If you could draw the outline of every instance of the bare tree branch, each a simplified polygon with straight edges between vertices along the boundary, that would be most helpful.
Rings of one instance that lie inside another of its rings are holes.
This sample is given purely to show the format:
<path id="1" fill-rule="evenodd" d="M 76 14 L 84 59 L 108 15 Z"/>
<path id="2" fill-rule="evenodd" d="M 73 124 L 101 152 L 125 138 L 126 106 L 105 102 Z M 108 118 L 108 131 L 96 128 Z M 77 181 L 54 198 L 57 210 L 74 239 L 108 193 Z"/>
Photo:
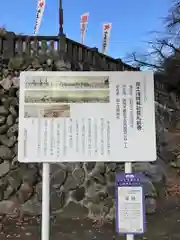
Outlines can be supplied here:
<path id="1" fill-rule="evenodd" d="M 153 36 L 154 40 L 146 42 L 147 46 L 147 50 L 140 54 L 136 52 L 131 53 L 128 57 L 129 61 L 135 65 L 144 69 L 153 69 L 156 73 L 160 73 L 163 77 L 164 81 L 169 82 L 169 91 L 174 90 L 178 91 L 180 94 L 180 0 L 175 0 L 172 7 L 170 9 L 168 15 L 165 20 L 164 32 L 152 31 Z"/>

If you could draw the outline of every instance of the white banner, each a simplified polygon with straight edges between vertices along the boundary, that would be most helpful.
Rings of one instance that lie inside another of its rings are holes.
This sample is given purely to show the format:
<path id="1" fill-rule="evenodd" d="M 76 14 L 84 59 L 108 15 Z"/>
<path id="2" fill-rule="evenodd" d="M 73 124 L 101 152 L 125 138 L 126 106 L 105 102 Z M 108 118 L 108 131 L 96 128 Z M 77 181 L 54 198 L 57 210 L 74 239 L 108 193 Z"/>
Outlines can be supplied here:
<path id="1" fill-rule="evenodd" d="M 102 48 L 102 52 L 103 54 L 107 54 L 108 49 L 109 45 L 111 31 L 112 27 L 112 23 L 104 23 L 103 26 L 103 37 Z"/>
<path id="2" fill-rule="evenodd" d="M 89 13 L 84 13 L 86 14 L 81 15 L 80 20 L 80 27 L 81 39 L 81 43 L 84 44 L 86 34 L 87 30 L 88 21 L 89 17 Z"/>
<path id="3" fill-rule="evenodd" d="M 149 72 L 22 72 L 20 78 L 20 106 L 19 125 L 18 158 L 20 162 L 60 162 L 96 161 L 145 162 L 156 160 L 156 147 L 154 101 L 154 90 L 153 73 Z"/>
<path id="4" fill-rule="evenodd" d="M 36 35 L 38 34 L 39 30 L 42 20 L 44 12 L 46 2 L 44 1 L 46 0 L 38 0 L 37 6 L 36 21 L 35 23 L 34 30 L 33 34 Z"/>

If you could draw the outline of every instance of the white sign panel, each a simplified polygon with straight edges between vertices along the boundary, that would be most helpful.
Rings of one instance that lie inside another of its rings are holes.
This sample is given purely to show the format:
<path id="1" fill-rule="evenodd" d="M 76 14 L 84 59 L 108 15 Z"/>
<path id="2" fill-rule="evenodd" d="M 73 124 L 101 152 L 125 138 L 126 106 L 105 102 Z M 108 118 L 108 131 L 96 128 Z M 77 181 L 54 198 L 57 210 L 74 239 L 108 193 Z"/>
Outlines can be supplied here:
<path id="1" fill-rule="evenodd" d="M 47 162 L 70 161 L 137 161 L 156 161 L 155 124 L 154 101 L 154 90 L 153 73 L 149 72 L 34 72 L 23 72 L 20 77 L 20 104 L 18 158 L 20 162 Z"/>
<path id="2" fill-rule="evenodd" d="M 142 233 L 144 232 L 144 223 L 143 198 L 143 194 L 142 187 L 140 186 L 124 186 L 122 187 L 118 187 L 118 221 L 119 229 L 118 229 L 120 233 L 124 233 L 128 234 L 129 233 L 133 234 Z"/>

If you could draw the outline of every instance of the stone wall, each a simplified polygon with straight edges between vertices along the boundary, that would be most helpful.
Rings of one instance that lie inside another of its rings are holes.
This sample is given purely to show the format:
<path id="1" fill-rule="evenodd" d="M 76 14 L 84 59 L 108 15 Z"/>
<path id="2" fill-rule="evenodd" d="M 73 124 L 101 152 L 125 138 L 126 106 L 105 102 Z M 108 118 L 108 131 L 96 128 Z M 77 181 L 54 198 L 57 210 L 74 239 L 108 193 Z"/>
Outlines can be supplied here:
<path id="1" fill-rule="evenodd" d="M 20 58 L 15 58 L 6 63 L 1 62 L 0 91 L 0 214 L 40 214 L 41 212 L 41 164 L 21 164 L 17 162 L 18 132 L 19 88 L 19 73 L 23 70 L 41 70 L 62 71 L 95 70 L 90 65 L 86 65 L 61 61 L 52 62 L 50 59 L 42 63 L 37 59 L 31 60 Z M 115 163 L 111 163 L 63 163 L 51 165 L 51 208 L 53 212 L 60 212 L 70 216 L 84 214 L 93 219 L 103 212 L 106 219 L 114 219 L 114 189 L 115 173 L 123 171 L 123 164 Z M 166 136 L 168 132 L 167 128 L 172 125 L 173 116 L 172 112 L 157 103 L 156 108 L 157 139 L 158 151 L 158 160 L 154 163 L 135 163 L 133 166 L 134 171 L 142 171 L 147 177 L 144 182 L 145 194 L 146 198 L 147 212 L 154 212 L 156 208 L 156 203 L 157 197 L 161 195 L 163 187 L 166 182 L 166 171 L 167 163 L 174 158 L 173 154 L 167 150 L 168 140 Z"/>

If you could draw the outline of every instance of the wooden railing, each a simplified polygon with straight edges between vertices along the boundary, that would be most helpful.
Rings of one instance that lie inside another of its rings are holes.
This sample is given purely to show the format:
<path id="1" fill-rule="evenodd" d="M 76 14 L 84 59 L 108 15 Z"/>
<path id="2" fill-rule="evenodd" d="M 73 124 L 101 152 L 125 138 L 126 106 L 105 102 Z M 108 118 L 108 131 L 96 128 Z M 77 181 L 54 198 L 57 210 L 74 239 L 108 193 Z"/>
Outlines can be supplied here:
<path id="1" fill-rule="evenodd" d="M 122 62 L 121 59 L 115 59 L 109 56 L 103 54 L 99 52 L 97 48 L 90 48 L 63 36 L 60 37 L 56 36 L 34 36 L 20 35 L 16 35 L 12 32 L 8 32 L 3 36 L 0 35 L 0 60 L 3 59 L 7 60 L 15 56 L 22 56 L 39 57 L 43 60 L 49 59 L 61 59 L 68 60 L 72 62 L 80 62 L 90 64 L 94 68 L 98 70 L 115 71 L 139 71 L 139 68 L 135 68 Z M 167 90 L 170 84 L 164 82 L 164 76 L 162 81 L 158 76 L 158 79 L 155 78 L 155 89 L 157 93 L 160 89 L 165 94 L 166 99 L 169 94 Z"/>
<path id="2" fill-rule="evenodd" d="M 139 71 L 139 69 L 126 64 L 121 61 L 121 59 L 115 59 L 109 56 L 107 56 L 99 52 L 97 48 L 90 48 L 63 36 L 59 37 L 60 36 L 38 36 L 16 35 L 11 32 L 7 32 L 4 36 L 0 36 L 0 56 L 5 59 L 10 59 L 10 57 L 27 55 L 32 57 L 39 56 L 43 59 L 47 59 L 49 58 L 56 59 L 61 59 L 61 58 L 73 61 L 88 63 L 95 67 L 100 68 L 104 70 L 119 71 L 126 71 L 124 70 L 133 71 Z"/>

